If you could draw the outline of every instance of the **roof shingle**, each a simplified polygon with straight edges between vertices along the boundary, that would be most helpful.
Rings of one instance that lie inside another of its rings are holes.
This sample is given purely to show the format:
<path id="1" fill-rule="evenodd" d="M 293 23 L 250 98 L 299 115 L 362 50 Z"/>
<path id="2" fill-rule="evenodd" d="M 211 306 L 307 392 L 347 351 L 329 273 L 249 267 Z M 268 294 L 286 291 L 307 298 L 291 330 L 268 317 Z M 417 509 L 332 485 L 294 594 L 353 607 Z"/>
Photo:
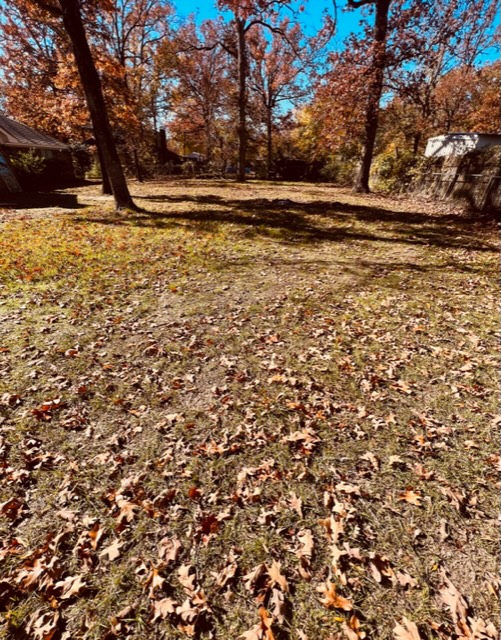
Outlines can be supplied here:
<path id="1" fill-rule="evenodd" d="M 62 150 L 68 149 L 67 145 L 45 134 L 41 133 L 30 127 L 14 120 L 0 113 L 0 134 L 4 133 L 4 137 L 0 135 L 1 145 L 8 146 Z M 6 142 L 2 139 L 6 137 Z"/>

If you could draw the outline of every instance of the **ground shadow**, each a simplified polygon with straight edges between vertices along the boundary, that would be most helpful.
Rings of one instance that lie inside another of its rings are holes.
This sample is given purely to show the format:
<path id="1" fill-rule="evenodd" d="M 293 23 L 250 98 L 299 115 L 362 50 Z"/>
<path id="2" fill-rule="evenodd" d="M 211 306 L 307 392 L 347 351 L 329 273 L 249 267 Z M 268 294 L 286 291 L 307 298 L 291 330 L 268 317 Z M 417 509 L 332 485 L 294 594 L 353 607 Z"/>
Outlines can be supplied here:
<path id="1" fill-rule="evenodd" d="M 87 206 L 78 202 L 77 195 L 61 192 L 24 192 L 16 194 L 8 194 L 7 198 L 2 197 L 4 201 L 1 206 L 8 209 L 10 208 L 18 210 L 27 209 L 59 208 L 73 210 L 85 208 Z"/>
<path id="2" fill-rule="evenodd" d="M 142 200 L 161 203 L 191 203 L 214 206 L 208 209 L 173 212 L 146 211 L 125 216 L 89 216 L 84 219 L 104 224 L 145 226 L 164 228 L 190 225 L 202 231 L 214 232 L 222 225 L 228 224 L 242 226 L 246 236 L 268 236 L 278 242 L 308 244 L 322 242 L 368 241 L 433 246 L 445 248 L 467 248 L 468 250 L 494 252 L 495 248 L 481 242 L 472 232 L 475 222 L 470 219 L 451 214 L 431 216 L 424 213 L 390 210 L 377 206 L 318 200 L 306 203 L 283 199 L 270 200 L 265 198 L 228 200 L 216 195 L 175 196 L 160 195 L 156 196 L 135 197 L 138 202 Z M 366 222 L 368 226 L 355 225 L 356 221 Z"/>

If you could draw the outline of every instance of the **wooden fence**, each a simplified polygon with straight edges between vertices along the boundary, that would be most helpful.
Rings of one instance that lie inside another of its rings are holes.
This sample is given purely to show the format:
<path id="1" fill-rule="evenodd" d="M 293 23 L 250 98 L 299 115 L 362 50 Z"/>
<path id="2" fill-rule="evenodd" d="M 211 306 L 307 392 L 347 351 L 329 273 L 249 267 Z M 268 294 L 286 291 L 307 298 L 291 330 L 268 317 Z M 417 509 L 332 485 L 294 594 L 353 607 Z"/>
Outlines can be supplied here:
<path id="1" fill-rule="evenodd" d="M 430 172 L 424 175 L 417 189 L 427 195 L 438 198 L 463 200 L 477 210 L 484 211 L 499 209 L 501 202 L 501 175 L 487 173 L 464 173 L 460 171 L 453 171 L 445 169 L 440 172 Z"/>

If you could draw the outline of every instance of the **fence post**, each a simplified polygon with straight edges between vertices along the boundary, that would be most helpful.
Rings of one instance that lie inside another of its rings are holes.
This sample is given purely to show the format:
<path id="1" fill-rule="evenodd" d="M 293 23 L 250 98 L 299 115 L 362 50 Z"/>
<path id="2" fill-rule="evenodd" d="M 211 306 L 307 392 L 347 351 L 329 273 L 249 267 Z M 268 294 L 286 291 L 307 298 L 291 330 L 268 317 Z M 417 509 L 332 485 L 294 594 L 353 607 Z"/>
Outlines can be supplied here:
<path id="1" fill-rule="evenodd" d="M 482 212 L 486 209 L 495 180 L 500 178 L 495 176 L 491 176 L 488 182 L 488 183 L 481 200 L 481 204 L 480 209 Z"/>

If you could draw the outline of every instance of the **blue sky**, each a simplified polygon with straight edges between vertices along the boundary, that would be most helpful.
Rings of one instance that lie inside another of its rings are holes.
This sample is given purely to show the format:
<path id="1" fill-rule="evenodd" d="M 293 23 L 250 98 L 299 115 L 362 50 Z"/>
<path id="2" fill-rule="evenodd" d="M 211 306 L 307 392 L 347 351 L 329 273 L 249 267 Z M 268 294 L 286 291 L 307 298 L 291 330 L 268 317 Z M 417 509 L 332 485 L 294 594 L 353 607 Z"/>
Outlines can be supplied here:
<path id="1" fill-rule="evenodd" d="M 311 35 L 321 26 L 323 12 L 328 11 L 333 17 L 335 0 L 303 0 L 304 9 L 299 18 L 304 29 Z M 360 9 L 351 11 L 343 11 L 342 7 L 347 3 L 337 0 L 338 9 L 336 34 L 330 46 L 333 49 L 340 49 L 342 43 L 349 34 L 358 31 L 362 13 Z M 214 17 L 220 13 L 216 8 L 216 0 L 172 0 L 179 16 L 183 18 L 194 13 L 199 21 Z M 499 59 L 499 47 L 494 47 L 479 57 L 479 62 L 484 63 Z M 499 25 L 501 21 L 499 10 L 495 24 Z"/>
<path id="2" fill-rule="evenodd" d="M 323 13 L 327 10 L 332 17 L 334 10 L 334 4 L 333 0 L 304 0 L 304 10 L 300 15 L 300 20 L 305 30 L 311 33 L 315 32 L 321 26 Z M 220 13 L 215 6 L 215 0 L 174 0 L 174 5 L 176 6 L 178 14 L 182 17 L 186 17 L 190 14 L 195 14 L 200 21 L 208 18 L 212 18 Z M 335 43 L 341 43 L 352 31 L 357 31 L 361 15 L 361 11 L 344 12 L 338 7 L 338 22 Z"/>

